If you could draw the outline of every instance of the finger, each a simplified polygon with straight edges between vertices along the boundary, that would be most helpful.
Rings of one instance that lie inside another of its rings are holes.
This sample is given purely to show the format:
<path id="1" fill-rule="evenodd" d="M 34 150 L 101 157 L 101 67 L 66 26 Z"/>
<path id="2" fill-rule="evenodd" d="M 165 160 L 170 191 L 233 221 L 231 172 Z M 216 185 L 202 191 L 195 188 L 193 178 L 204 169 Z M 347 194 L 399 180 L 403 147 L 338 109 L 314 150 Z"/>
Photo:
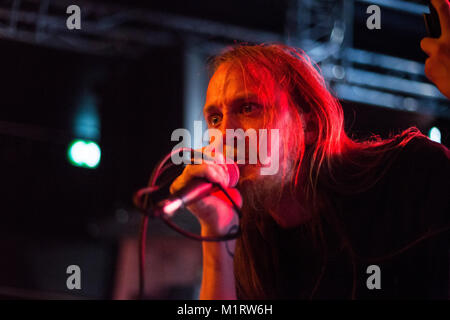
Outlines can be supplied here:
<path id="1" fill-rule="evenodd" d="M 241 195 L 239 191 L 235 188 L 224 188 L 239 208 L 242 208 L 243 202 L 243 200 Z M 233 206 L 232 202 L 231 202 L 225 194 L 220 190 L 211 194 L 211 195 L 220 199 L 225 202 L 231 206 Z"/>
<path id="2" fill-rule="evenodd" d="M 211 155 L 211 153 L 205 155 L 204 160 L 206 163 L 223 164 L 225 163 L 225 159 L 222 153 L 212 150 L 216 153 L 213 155 Z"/>
<path id="3" fill-rule="evenodd" d="M 176 192 L 181 189 L 185 187 L 192 179 L 199 178 L 203 178 L 209 181 L 216 183 L 221 183 L 225 179 L 224 175 L 221 171 L 221 169 L 209 164 L 204 163 L 199 165 L 190 165 L 186 166 L 186 167 L 181 175 L 175 179 L 170 188 L 172 193 Z"/>
<path id="4" fill-rule="evenodd" d="M 225 158 L 221 151 L 213 145 L 207 145 L 203 151 L 204 153 L 204 160 L 208 162 L 213 162 L 219 164 L 225 163 Z"/>
<path id="5" fill-rule="evenodd" d="M 229 186 L 230 180 L 229 168 L 226 163 L 227 163 L 228 159 L 226 160 L 224 156 L 221 152 L 219 152 L 214 148 L 210 148 L 205 153 L 208 157 L 204 158 L 205 163 L 218 165 L 222 168 L 225 173 L 225 177 L 224 184 L 227 188 Z M 215 154 L 214 156 L 211 156 L 211 151 L 216 153 Z"/>
<path id="6" fill-rule="evenodd" d="M 431 0 L 432 4 L 436 10 L 438 14 L 440 22 L 442 36 L 446 36 L 444 37 L 450 36 L 450 5 L 448 1 L 449 0 Z"/>
<path id="7" fill-rule="evenodd" d="M 433 70 L 432 66 L 432 62 L 431 58 L 428 58 L 425 62 L 425 67 L 424 71 L 427 78 L 431 81 L 433 81 L 433 75 L 432 70 Z"/>
<path id="8" fill-rule="evenodd" d="M 218 183 L 225 187 L 228 185 L 229 178 L 227 172 L 221 167 L 219 165 L 203 163 L 199 165 L 188 165 L 180 176 L 176 178 L 170 187 L 170 191 L 172 194 L 176 192 L 186 186 L 192 179 L 197 178 L 203 178 L 209 181 L 214 183 Z"/>
<path id="9" fill-rule="evenodd" d="M 211 160 L 206 160 L 204 161 L 207 166 L 208 170 L 214 170 L 218 172 L 220 176 L 220 181 L 214 180 L 213 181 L 214 178 L 210 179 L 208 175 L 203 177 L 209 180 L 209 181 L 219 183 L 224 187 L 228 187 L 229 185 L 229 181 L 230 177 L 228 171 L 228 169 L 226 165 L 221 163 L 216 163 L 215 161 Z"/>
<path id="10" fill-rule="evenodd" d="M 430 56 L 434 54 L 437 51 L 438 47 L 438 41 L 439 40 L 427 37 L 421 40 L 420 45 L 422 49 L 426 54 Z"/>

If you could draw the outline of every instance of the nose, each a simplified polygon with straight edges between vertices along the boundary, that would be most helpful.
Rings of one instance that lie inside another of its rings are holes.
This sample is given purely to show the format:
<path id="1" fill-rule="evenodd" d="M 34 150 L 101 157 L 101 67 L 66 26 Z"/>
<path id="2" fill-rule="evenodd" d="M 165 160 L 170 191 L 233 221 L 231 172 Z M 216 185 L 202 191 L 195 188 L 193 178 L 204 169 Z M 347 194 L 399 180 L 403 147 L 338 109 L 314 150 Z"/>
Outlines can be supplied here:
<path id="1" fill-rule="evenodd" d="M 232 129 L 234 130 L 240 128 L 240 124 L 237 118 L 232 115 L 226 114 L 224 114 L 223 117 L 220 128 L 221 131 L 223 136 L 227 135 L 226 134 L 226 129 Z"/>
<path id="2" fill-rule="evenodd" d="M 232 115 L 226 113 L 223 117 L 219 130 L 221 131 L 223 140 L 223 144 L 225 147 L 226 143 L 226 129 L 231 130 L 242 129 L 240 123 L 238 119 Z"/>
<path id="3" fill-rule="evenodd" d="M 246 130 L 242 126 L 239 120 L 231 115 L 224 115 L 221 123 L 220 130 L 222 134 L 223 149 L 225 156 L 232 159 L 236 159 L 236 145 L 238 138 L 231 132 L 229 144 L 228 146 L 227 142 L 227 135 L 226 130 L 228 129 L 234 131 L 238 129 Z"/>

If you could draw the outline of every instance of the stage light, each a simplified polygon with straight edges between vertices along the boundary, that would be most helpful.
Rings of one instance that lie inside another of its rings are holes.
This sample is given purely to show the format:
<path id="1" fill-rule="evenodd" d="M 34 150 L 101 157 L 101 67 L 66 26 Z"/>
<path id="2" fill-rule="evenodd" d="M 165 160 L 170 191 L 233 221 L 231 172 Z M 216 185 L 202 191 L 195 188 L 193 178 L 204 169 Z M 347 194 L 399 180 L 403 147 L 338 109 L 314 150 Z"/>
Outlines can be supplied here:
<path id="1" fill-rule="evenodd" d="M 100 162 L 101 156 L 101 150 L 97 143 L 92 141 L 78 140 L 74 140 L 70 145 L 68 151 L 68 157 L 70 162 L 75 166 L 89 168 L 96 168 Z"/>
<path id="2" fill-rule="evenodd" d="M 428 135 L 431 140 L 436 142 L 441 143 L 441 134 L 440 130 L 436 127 L 432 127 L 430 130 Z"/>

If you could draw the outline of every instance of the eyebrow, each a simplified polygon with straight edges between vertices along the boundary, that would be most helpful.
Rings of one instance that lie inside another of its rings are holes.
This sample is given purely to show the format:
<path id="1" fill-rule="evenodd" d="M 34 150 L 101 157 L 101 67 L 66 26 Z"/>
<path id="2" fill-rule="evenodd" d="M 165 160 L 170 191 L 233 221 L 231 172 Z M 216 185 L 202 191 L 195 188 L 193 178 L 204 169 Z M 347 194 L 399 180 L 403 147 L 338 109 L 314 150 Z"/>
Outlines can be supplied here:
<path id="1" fill-rule="evenodd" d="M 235 96 L 230 103 L 231 107 L 239 104 L 245 102 L 252 100 L 258 100 L 256 94 L 252 93 L 240 93 Z M 206 106 L 203 111 L 204 114 L 208 114 L 212 111 L 219 111 L 222 109 L 217 106 L 213 104 L 209 104 L 211 105 Z"/>

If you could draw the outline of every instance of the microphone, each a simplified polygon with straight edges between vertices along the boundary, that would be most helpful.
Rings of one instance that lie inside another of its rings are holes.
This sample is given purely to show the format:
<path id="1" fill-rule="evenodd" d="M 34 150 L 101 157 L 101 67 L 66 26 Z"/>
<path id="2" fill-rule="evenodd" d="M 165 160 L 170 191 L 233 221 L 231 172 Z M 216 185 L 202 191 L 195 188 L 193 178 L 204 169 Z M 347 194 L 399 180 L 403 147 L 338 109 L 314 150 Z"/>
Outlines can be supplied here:
<path id="1" fill-rule="evenodd" d="M 218 188 L 214 184 L 203 179 L 193 179 L 191 182 L 174 194 L 158 203 L 154 209 L 155 216 L 163 215 L 167 217 L 170 217 L 174 215 L 176 211 L 205 197 L 218 190 Z M 229 182 L 228 187 L 234 187 L 237 183 L 239 179 L 239 170 L 237 165 L 234 163 L 226 163 L 221 165 L 226 166 L 229 177 Z"/>

